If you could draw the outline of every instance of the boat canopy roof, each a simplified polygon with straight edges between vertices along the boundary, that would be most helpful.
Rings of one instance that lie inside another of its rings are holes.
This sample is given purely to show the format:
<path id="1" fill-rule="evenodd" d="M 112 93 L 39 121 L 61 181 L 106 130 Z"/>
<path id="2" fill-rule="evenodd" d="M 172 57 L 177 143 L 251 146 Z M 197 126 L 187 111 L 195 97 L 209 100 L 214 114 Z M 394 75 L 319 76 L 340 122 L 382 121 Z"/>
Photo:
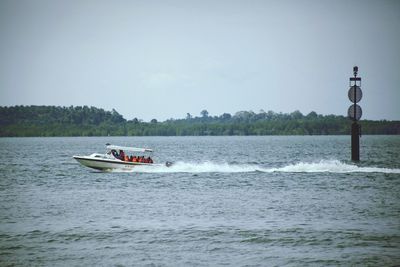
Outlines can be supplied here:
<path id="1" fill-rule="evenodd" d="M 127 147 L 123 146 L 112 145 L 108 145 L 105 147 L 109 150 L 121 150 L 135 152 L 153 152 L 153 150 L 152 149 L 144 148 Z"/>

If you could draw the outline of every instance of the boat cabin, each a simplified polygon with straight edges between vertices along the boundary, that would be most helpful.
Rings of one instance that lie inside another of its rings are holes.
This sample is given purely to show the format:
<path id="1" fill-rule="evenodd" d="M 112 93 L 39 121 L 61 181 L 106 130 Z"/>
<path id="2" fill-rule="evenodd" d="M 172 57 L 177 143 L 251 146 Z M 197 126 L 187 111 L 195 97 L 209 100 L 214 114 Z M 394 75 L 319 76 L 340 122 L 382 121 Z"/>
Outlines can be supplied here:
<path id="1" fill-rule="evenodd" d="M 151 149 L 143 148 L 126 147 L 120 146 L 111 145 L 107 145 L 107 154 L 112 156 L 116 159 L 127 162 L 131 162 L 142 163 L 152 164 L 153 163 L 153 159 L 148 155 L 143 155 L 142 153 L 150 152 L 151 154 L 152 150 Z"/>

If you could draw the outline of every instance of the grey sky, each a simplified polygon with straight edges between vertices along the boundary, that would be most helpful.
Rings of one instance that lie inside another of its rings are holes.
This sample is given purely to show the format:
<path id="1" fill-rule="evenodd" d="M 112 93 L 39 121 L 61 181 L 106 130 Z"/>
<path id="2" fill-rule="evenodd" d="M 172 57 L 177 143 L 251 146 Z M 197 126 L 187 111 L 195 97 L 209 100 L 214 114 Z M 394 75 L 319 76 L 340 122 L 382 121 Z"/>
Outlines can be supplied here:
<path id="1" fill-rule="evenodd" d="M 118 110 L 126 119 L 139 118 L 148 121 L 152 119 L 184 118 L 187 113 L 198 116 L 202 109 L 207 109 L 211 115 L 219 115 L 225 112 L 233 113 L 242 110 L 288 112 L 299 110 L 305 114 L 313 110 L 323 114 L 346 115 L 350 102 L 347 98 L 348 82 L 354 64 L 359 66 L 364 96 L 360 103 L 365 119 L 400 119 L 400 1 L 185 1 L 90 1 L 76 0 L 42 1 L 0 0 L 0 105 L 85 105 Z"/>

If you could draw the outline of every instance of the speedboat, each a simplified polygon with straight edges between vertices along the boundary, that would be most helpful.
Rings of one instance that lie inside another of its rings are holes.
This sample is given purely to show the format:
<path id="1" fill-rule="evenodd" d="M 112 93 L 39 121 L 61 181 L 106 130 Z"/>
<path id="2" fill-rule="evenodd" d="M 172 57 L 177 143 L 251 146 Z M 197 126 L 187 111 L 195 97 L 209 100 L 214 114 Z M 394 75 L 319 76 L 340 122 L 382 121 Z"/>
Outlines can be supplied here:
<path id="1" fill-rule="evenodd" d="M 138 167 L 165 166 L 169 167 L 173 164 L 171 162 L 167 162 L 164 164 L 160 164 L 154 163 L 150 156 L 144 157 L 143 153 L 150 153 L 154 151 L 152 149 L 144 148 L 129 147 L 106 144 L 106 148 L 107 150 L 105 154 L 95 153 L 88 156 L 82 156 L 74 155 L 73 158 L 83 165 L 87 167 L 103 171 L 122 170 L 131 170 Z"/>

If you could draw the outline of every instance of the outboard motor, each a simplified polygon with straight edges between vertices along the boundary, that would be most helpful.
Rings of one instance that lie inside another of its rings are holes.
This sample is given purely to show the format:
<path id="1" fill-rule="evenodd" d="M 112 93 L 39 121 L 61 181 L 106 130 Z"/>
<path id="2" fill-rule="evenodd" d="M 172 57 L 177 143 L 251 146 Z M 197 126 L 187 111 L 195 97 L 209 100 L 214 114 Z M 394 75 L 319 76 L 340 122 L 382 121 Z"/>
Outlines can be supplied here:
<path id="1" fill-rule="evenodd" d="M 166 167 L 169 167 L 173 165 L 173 163 L 168 161 L 165 163 Z"/>

